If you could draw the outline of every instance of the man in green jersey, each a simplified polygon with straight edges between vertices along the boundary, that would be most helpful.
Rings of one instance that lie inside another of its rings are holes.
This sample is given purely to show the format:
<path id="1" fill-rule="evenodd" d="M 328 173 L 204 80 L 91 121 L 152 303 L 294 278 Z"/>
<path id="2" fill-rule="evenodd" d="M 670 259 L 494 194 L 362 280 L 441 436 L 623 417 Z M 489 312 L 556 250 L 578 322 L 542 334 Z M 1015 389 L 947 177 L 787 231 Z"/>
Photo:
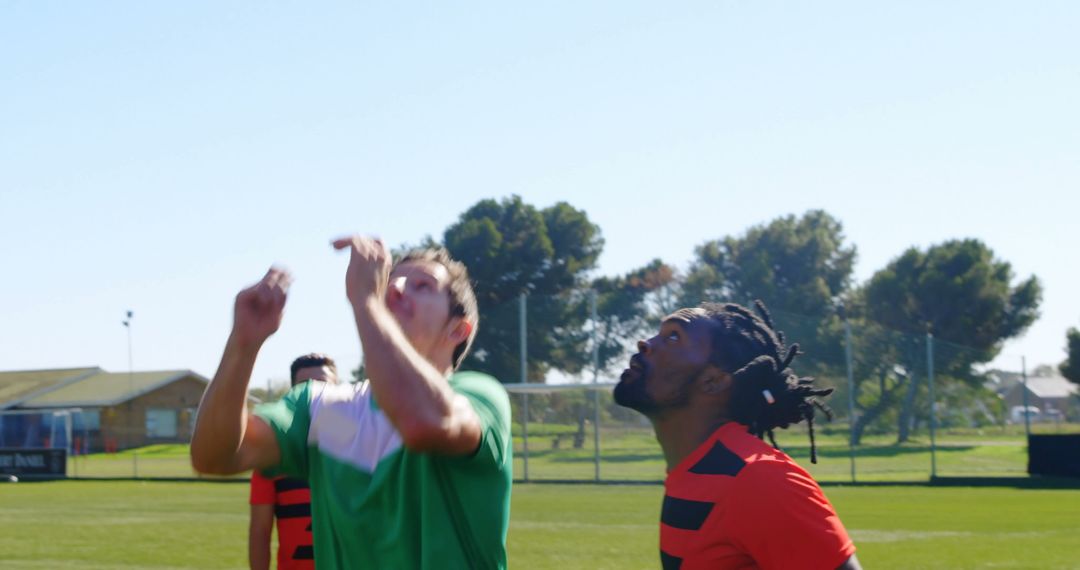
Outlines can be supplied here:
<path id="1" fill-rule="evenodd" d="M 332 242 L 336 249 L 351 251 L 345 284 L 363 349 L 368 380 L 355 384 L 305 383 L 277 402 L 261 406 L 249 415 L 245 408 L 245 393 L 259 348 L 280 326 L 291 276 L 274 267 L 256 284 L 240 292 L 235 303 L 233 326 L 219 368 L 202 399 L 191 447 L 193 468 L 203 473 L 230 474 L 252 469 L 306 478 L 310 483 L 316 566 L 322 570 L 365 568 L 505 568 L 511 480 L 510 408 L 507 393 L 495 379 L 479 373 L 455 372 L 474 339 L 478 322 L 476 300 L 463 265 L 451 259 L 444 250 L 421 250 L 406 255 L 391 266 L 391 256 L 381 241 L 355 235 Z"/>

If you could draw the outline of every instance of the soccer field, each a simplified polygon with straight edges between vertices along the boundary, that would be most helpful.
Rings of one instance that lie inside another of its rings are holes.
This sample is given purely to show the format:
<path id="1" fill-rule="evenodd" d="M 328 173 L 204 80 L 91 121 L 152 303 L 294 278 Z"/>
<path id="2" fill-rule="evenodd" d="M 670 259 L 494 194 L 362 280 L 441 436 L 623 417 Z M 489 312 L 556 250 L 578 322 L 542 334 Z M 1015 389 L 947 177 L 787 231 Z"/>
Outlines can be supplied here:
<path id="1" fill-rule="evenodd" d="M 0 567 L 5 569 L 242 568 L 246 566 L 247 485 L 234 483 L 67 481 L 0 485 Z M 860 560 L 866 568 L 1080 568 L 1080 490 L 1028 490 L 1005 488 L 911 487 L 829 487 L 825 489 L 856 541 Z M 657 520 L 662 491 L 661 486 L 517 485 L 514 489 L 509 545 L 510 566 L 523 569 L 619 569 L 658 568 Z"/>

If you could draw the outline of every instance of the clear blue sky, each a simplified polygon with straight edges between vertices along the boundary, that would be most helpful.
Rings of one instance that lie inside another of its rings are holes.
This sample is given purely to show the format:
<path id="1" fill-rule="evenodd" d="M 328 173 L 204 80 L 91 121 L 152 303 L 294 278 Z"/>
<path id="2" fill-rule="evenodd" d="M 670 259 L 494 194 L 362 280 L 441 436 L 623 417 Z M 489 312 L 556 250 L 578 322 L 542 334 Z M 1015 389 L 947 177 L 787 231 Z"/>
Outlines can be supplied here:
<path id="1" fill-rule="evenodd" d="M 359 362 L 359 345 L 343 293 L 344 257 L 331 252 L 329 238 L 354 231 L 379 234 L 391 243 L 412 242 L 441 231 L 477 199 L 518 194 L 539 207 L 566 199 L 601 226 L 607 243 L 599 272 L 617 274 L 657 257 L 685 267 L 695 245 L 786 214 L 822 207 L 840 219 L 859 252 L 856 276 L 862 282 L 907 247 L 963 237 L 982 238 L 1022 276 L 1037 274 L 1046 286 L 1042 317 L 1023 338 L 1010 342 L 998 364 L 1015 370 L 1023 353 L 1030 365 L 1063 360 L 1065 328 L 1080 325 L 1076 216 L 1080 206 L 1080 4 L 1074 2 L 685 2 L 681 3 L 597 2 L 468 3 L 58 2 L 8 0 L 0 4 L 0 370 L 98 365 L 117 372 L 128 369 L 123 311 L 134 309 L 134 364 L 137 369 L 189 368 L 211 376 L 230 326 L 233 294 L 278 262 L 297 276 L 283 328 L 264 349 L 253 382 L 284 381 L 291 358 L 310 349 L 329 352 L 348 368 Z"/>

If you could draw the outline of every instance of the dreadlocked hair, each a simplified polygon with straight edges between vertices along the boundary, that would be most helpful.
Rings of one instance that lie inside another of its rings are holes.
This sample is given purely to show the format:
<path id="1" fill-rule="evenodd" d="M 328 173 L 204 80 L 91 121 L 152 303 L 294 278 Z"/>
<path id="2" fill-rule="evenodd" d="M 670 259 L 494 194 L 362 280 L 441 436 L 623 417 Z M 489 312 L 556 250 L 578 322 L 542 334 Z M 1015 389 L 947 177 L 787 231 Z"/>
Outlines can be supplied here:
<path id="1" fill-rule="evenodd" d="M 808 424 L 811 447 L 811 463 L 817 462 L 814 428 L 815 409 L 821 410 L 830 420 L 833 412 L 820 398 L 829 395 L 834 389 L 813 387 L 814 378 L 798 376 L 789 366 L 800 352 L 798 343 L 785 348 L 783 333 L 775 329 L 771 316 L 763 303 L 759 300 L 754 302 L 756 314 L 742 305 L 731 303 L 708 303 L 701 305 L 714 325 L 712 352 L 713 362 L 733 376 L 733 386 L 729 408 L 732 419 L 747 426 L 752 434 L 762 439 L 766 436 L 774 448 L 779 449 L 774 436 L 774 429 L 782 429 L 805 420 Z"/>

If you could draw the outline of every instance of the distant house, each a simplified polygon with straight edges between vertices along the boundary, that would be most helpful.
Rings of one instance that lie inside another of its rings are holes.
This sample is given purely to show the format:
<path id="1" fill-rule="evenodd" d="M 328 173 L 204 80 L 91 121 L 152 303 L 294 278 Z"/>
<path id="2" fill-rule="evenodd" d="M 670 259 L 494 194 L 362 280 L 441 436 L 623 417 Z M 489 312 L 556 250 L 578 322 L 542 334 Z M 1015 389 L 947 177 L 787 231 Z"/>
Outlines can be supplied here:
<path id="1" fill-rule="evenodd" d="M 1070 399 L 1075 399 L 1080 392 L 1079 386 L 1058 375 L 1046 376 L 1028 377 L 1026 386 L 1021 380 L 1011 384 L 1005 391 L 1003 396 L 1007 405 L 1011 410 L 1025 405 L 1024 394 L 1026 389 L 1027 395 L 1026 405 L 1038 408 L 1037 418 L 1045 421 L 1060 420 L 1076 420 L 1080 418 L 1069 417 L 1069 411 L 1076 407 L 1069 404 Z"/>
<path id="2" fill-rule="evenodd" d="M 177 370 L 122 373 L 107 372 L 97 367 L 86 368 L 0 372 L 0 447 L 24 447 L 34 445 L 44 447 L 66 447 L 76 452 L 111 451 L 159 443 L 185 442 L 190 440 L 196 409 L 209 379 L 189 370 Z M 57 438 L 66 440 L 58 445 Z"/>

